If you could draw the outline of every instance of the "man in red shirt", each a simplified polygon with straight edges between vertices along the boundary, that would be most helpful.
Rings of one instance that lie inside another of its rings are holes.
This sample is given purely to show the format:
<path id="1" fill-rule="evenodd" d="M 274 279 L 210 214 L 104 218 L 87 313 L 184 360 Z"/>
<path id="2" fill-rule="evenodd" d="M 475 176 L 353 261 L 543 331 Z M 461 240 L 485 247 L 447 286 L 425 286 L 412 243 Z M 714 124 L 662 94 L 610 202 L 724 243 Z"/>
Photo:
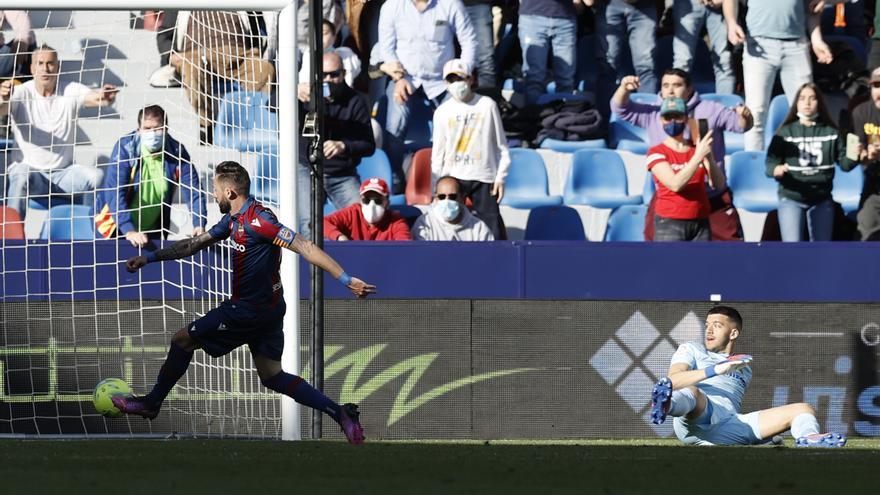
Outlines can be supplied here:
<path id="1" fill-rule="evenodd" d="M 387 183 L 383 179 L 374 177 L 363 182 L 360 188 L 360 203 L 343 208 L 324 218 L 324 234 L 326 239 L 342 241 L 353 240 L 377 240 L 381 241 L 412 240 L 411 234 L 406 222 L 400 214 L 388 208 L 389 204 L 388 198 L 389 192 Z"/>

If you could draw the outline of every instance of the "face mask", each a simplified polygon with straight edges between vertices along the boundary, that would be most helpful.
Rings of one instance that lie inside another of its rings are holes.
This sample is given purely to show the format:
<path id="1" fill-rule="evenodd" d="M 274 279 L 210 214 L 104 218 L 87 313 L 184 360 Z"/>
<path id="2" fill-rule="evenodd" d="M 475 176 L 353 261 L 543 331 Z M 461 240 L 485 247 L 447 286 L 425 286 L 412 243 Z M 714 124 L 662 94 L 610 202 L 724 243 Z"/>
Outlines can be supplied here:
<path id="1" fill-rule="evenodd" d="M 673 121 L 664 124 L 663 129 L 666 134 L 672 137 L 679 136 L 684 132 L 686 124 L 685 122 L 679 122 Z"/>
<path id="2" fill-rule="evenodd" d="M 447 89 L 452 97 L 459 101 L 464 101 L 469 95 L 471 91 L 469 86 L 467 82 L 463 81 L 457 81 L 449 85 Z"/>
<path id="3" fill-rule="evenodd" d="M 809 114 L 805 114 L 801 112 L 797 112 L 798 119 L 802 119 L 811 121 L 815 121 L 818 116 L 818 113 Z"/>
<path id="4" fill-rule="evenodd" d="M 324 84 L 326 87 L 325 92 L 325 96 L 331 101 L 340 101 L 345 89 L 345 82 L 338 83 L 334 82 L 325 82 Z"/>
<path id="5" fill-rule="evenodd" d="M 361 206 L 362 212 L 366 221 L 371 225 L 375 225 L 381 220 L 384 215 L 385 211 L 385 207 L 372 201 L 367 204 L 362 204 Z"/>
<path id="6" fill-rule="evenodd" d="M 164 137 L 164 132 L 160 131 L 142 131 L 140 135 L 141 142 L 146 149 L 151 152 L 157 152 L 162 148 Z"/>
<path id="7" fill-rule="evenodd" d="M 460 215 L 460 203 L 454 200 L 444 199 L 446 200 L 439 200 L 434 204 L 434 208 L 440 218 L 447 222 L 452 222 Z"/>

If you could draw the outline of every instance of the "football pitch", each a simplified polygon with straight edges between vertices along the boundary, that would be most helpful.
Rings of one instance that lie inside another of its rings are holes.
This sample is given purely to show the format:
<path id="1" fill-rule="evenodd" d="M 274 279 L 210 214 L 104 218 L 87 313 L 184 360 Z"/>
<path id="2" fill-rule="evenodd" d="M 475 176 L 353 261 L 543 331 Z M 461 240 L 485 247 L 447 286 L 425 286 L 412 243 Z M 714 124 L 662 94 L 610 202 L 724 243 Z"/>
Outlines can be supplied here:
<path id="1" fill-rule="evenodd" d="M 846 449 L 795 449 L 789 437 L 785 447 L 684 447 L 673 441 L 659 440 L 525 442 L 373 442 L 358 447 L 335 441 L 290 442 L 233 440 L 0 440 L 0 493 L 87 493 L 91 494 L 238 493 L 432 493 L 525 493 L 652 493 L 771 493 L 824 494 L 876 493 L 880 474 L 880 439 L 851 439 Z"/>

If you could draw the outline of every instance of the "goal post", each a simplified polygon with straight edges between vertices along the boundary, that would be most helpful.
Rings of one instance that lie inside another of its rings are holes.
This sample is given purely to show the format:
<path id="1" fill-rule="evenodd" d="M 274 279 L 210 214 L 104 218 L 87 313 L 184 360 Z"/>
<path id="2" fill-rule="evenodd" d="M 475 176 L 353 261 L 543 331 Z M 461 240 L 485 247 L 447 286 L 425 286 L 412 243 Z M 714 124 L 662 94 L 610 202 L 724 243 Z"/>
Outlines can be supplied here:
<path id="1" fill-rule="evenodd" d="M 1 240 L 4 256 L 0 256 L 2 345 L 6 348 L 0 355 L 0 435 L 21 436 L 14 426 L 22 410 L 33 410 L 33 424 L 23 429 L 42 435 L 41 424 L 52 424 L 46 429 L 66 436 L 65 422 L 76 423 L 70 404 L 78 404 L 83 417 L 70 431 L 83 430 L 82 435 L 179 433 L 206 436 L 267 437 L 298 441 L 302 432 L 300 407 L 290 398 L 261 388 L 244 348 L 214 363 L 210 358 L 195 360 L 188 373 L 199 375 L 186 391 L 168 396 L 215 403 L 174 408 L 175 420 L 162 425 L 133 426 L 140 418 L 105 419 L 89 408 L 91 390 L 83 377 L 101 373 L 101 363 L 108 353 L 120 352 L 114 366 L 135 379 L 138 393 L 149 391 L 178 321 L 203 314 L 229 294 L 231 266 L 221 251 L 228 249 L 225 242 L 191 261 L 163 262 L 160 280 L 148 280 L 137 273 L 134 283 L 116 273 L 117 287 L 108 289 L 101 280 L 131 251 L 122 239 L 116 243 L 117 260 L 107 260 L 101 239 L 46 244 L 35 266 L 33 246 Z M 297 229 L 296 195 L 297 132 L 296 5 L 292 0 L 138 0 L 6 0 L 3 7 L 34 12 L 72 11 L 70 29 L 75 29 L 76 12 L 89 11 L 112 12 L 149 10 L 232 11 L 276 11 L 278 43 L 275 61 L 276 75 L 273 82 L 277 103 L 270 103 L 278 124 L 272 131 L 277 145 L 261 151 L 225 148 L 217 144 L 203 145 L 189 124 L 197 121 L 196 111 L 186 105 L 179 92 L 167 103 L 170 136 L 182 135 L 195 165 L 211 164 L 201 171 L 201 191 L 214 214 L 211 182 L 213 166 L 224 159 L 247 161 L 254 182 L 272 183 L 273 197 L 266 200 L 284 224 Z M 80 118 L 77 125 L 85 129 L 97 164 L 106 163 L 111 151 L 107 145 L 132 129 L 132 110 L 151 103 L 153 92 L 147 88 L 140 99 L 124 94 L 132 78 L 147 79 L 155 68 L 123 48 L 114 63 L 125 64 L 117 103 L 123 101 L 119 116 L 104 108 L 97 112 L 98 125 Z M 298 260 L 291 252 L 282 256 L 281 273 L 288 308 L 284 320 L 285 343 L 282 364 L 288 372 L 301 373 Z M 64 30 L 35 25 L 38 46 L 44 40 L 58 49 L 63 68 L 70 38 Z M 89 39 L 100 37 L 117 24 L 103 26 L 79 25 L 83 50 L 90 50 Z M 70 257 L 70 283 L 59 289 L 56 261 Z M 93 68 L 84 60 L 77 74 L 65 74 L 84 83 Z M 75 373 L 75 385 L 59 386 L 59 373 Z M 262 155 L 274 155 L 274 174 L 261 167 Z M 87 289 L 78 288 L 79 276 L 86 272 L 94 279 Z M 13 361 L 34 367 L 30 375 L 9 365 Z M 104 324 L 114 327 L 117 339 L 101 333 Z M 118 299 L 105 305 L 102 299 L 114 289 Z M 76 266 L 83 252 L 93 266 Z M 145 332 L 148 322 L 161 321 L 165 328 L 152 328 Z M 113 42 L 101 47 L 112 58 Z M 54 404 L 54 408 L 37 408 L 38 401 Z M 269 406 L 270 422 L 259 420 Z M 16 380 L 30 382 L 17 390 L 13 385 Z M 116 119 L 125 128 L 113 128 L 109 119 Z M 120 300 L 123 295 L 139 294 L 132 300 Z M 20 258 L 24 264 L 13 266 L 9 260 Z M 142 327 L 140 334 L 131 332 L 131 326 Z M 26 292 L 37 285 L 42 288 L 34 294 Z M 187 123 L 186 130 L 175 127 L 179 122 Z M 93 331 L 81 344 L 77 338 Z M 11 339 L 9 332 L 26 332 Z M 246 411 L 244 420 L 236 416 L 239 411 Z M 218 98 L 213 103 L 216 108 L 224 103 Z M 178 291 L 169 297 L 169 285 Z M 98 77 L 106 83 L 106 70 Z M 131 358 L 131 353 L 151 358 Z M 96 434 L 94 424 L 103 422 Z M 100 135 L 114 131 L 112 138 Z M 213 225 L 210 213 L 206 227 Z M 67 308 L 58 312 L 57 303 Z M 7 178 L 0 174 L 4 188 Z M 64 331 L 63 339 L 54 334 Z M 143 43 L 134 37 L 132 43 Z"/>

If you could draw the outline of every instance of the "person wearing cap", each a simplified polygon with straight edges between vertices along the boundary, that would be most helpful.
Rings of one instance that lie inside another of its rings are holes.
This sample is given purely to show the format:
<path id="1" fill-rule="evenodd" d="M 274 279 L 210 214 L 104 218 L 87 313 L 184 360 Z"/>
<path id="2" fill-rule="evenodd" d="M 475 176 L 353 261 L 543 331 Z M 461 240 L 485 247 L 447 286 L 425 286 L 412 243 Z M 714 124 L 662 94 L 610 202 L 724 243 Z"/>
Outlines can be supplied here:
<path id="1" fill-rule="evenodd" d="M 503 196 L 505 178 L 510 165 L 510 158 L 498 105 L 491 98 L 477 94 L 471 90 L 474 79 L 461 59 L 453 59 L 445 64 L 444 75 L 447 85 L 447 91 L 451 97 L 442 103 L 435 112 L 433 120 L 432 175 L 434 179 L 445 176 L 451 176 L 458 179 L 463 197 L 472 199 L 476 214 L 489 226 L 495 239 L 506 239 L 505 229 L 498 205 Z"/>
<path id="2" fill-rule="evenodd" d="M 427 106 L 430 115 L 445 98 L 446 86 L 442 72 L 445 63 L 455 57 L 455 40 L 461 47 L 460 57 L 469 69 L 474 67 L 476 56 L 476 37 L 471 20 L 460 0 L 386 0 L 381 8 L 379 19 L 379 58 L 383 63 L 381 67 L 391 80 L 386 88 L 387 108 L 384 129 L 383 144 L 391 162 L 395 175 L 395 184 L 391 184 L 392 192 L 400 192 L 405 181 L 402 165 L 406 147 L 404 141 L 414 109 Z"/>
<path id="3" fill-rule="evenodd" d="M 684 136 L 688 121 L 687 108 L 683 99 L 671 96 L 661 102 L 660 119 L 667 137 L 662 143 L 649 149 L 647 155 L 647 169 L 652 172 L 656 187 L 657 200 L 654 215 L 654 241 L 711 241 L 711 233 L 708 220 L 710 209 L 705 183 L 708 178 L 711 185 L 717 188 L 725 188 L 725 176 L 711 157 L 713 133 L 710 129 L 695 145 Z"/>
<path id="4" fill-rule="evenodd" d="M 360 180 L 356 170 L 361 159 L 374 153 L 376 148 L 370 118 L 370 112 L 365 98 L 345 83 L 345 71 L 340 54 L 333 52 L 323 54 L 322 62 L 324 81 L 329 93 L 325 98 L 325 113 L 323 150 L 324 158 L 324 188 L 328 198 L 338 208 L 344 208 L 360 202 L 359 191 Z M 300 147 L 297 186 L 297 205 L 299 217 L 300 234 L 311 240 L 311 231 L 308 224 L 310 208 L 311 168 L 308 163 L 310 139 L 300 137 L 299 141 Z M 301 109 L 300 116 L 307 113 Z"/>
<path id="5" fill-rule="evenodd" d="M 661 79 L 660 99 L 671 97 L 682 98 L 687 104 L 688 115 L 694 119 L 705 119 L 715 136 L 712 145 L 714 158 L 719 162 L 723 162 L 727 152 L 724 139 L 724 132 L 744 133 L 753 125 L 752 115 L 748 107 L 741 105 L 731 108 L 715 101 L 703 99 L 693 86 L 690 74 L 682 69 L 670 68 L 663 73 Z M 630 93 L 642 90 L 641 79 L 637 76 L 631 75 L 623 78 L 610 103 L 611 109 L 621 119 L 647 130 L 649 146 L 659 144 L 667 138 L 660 119 L 660 104 L 636 103 L 630 99 Z M 724 188 L 712 188 L 707 184 L 711 210 L 709 220 L 713 240 L 724 241 L 742 241 L 743 237 L 739 217 L 733 203 L 731 190 Z M 656 199 L 651 199 L 645 224 L 645 238 L 650 241 L 653 237 L 653 213 Z M 685 129 L 685 137 L 690 139 L 690 129 Z"/>
<path id="6" fill-rule="evenodd" d="M 450 175 L 439 178 L 435 186 L 435 195 L 429 210 L 418 218 L 413 225 L 412 232 L 414 240 L 431 241 L 493 241 L 494 237 L 488 226 L 481 220 L 472 214 L 464 204 L 459 181 Z"/>
<path id="7" fill-rule="evenodd" d="M 859 137 L 863 150 L 860 157 L 864 172 L 864 184 L 861 201 L 861 206 L 857 216 L 858 228 L 862 240 L 880 240 L 880 67 L 873 69 L 870 78 L 870 99 L 856 106 L 852 113 L 853 127 L 855 134 Z"/>
<path id="8" fill-rule="evenodd" d="M 380 178 L 373 177 L 364 181 L 360 188 L 360 203 L 351 205 L 324 217 L 324 235 L 326 240 L 346 241 L 350 240 L 379 241 L 402 241 L 413 240 L 406 222 L 398 212 L 389 209 L 389 190 L 386 181 Z"/>

